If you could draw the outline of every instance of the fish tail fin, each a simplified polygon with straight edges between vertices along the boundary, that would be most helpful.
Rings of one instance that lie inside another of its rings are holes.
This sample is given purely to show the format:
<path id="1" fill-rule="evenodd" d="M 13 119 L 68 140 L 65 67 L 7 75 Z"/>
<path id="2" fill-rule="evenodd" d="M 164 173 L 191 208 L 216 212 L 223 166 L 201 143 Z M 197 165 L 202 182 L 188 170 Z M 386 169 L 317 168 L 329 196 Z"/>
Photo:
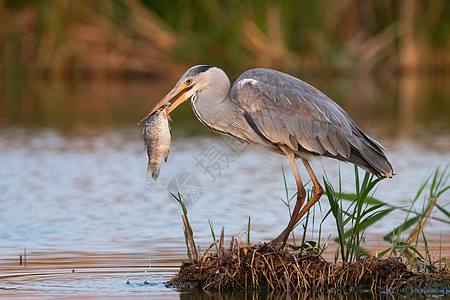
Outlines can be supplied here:
<path id="1" fill-rule="evenodd" d="M 154 181 L 157 181 L 158 175 L 159 177 L 160 169 L 157 167 L 153 166 L 150 164 L 148 164 L 146 178 L 147 176 L 147 180 L 150 180 L 151 177 Z"/>

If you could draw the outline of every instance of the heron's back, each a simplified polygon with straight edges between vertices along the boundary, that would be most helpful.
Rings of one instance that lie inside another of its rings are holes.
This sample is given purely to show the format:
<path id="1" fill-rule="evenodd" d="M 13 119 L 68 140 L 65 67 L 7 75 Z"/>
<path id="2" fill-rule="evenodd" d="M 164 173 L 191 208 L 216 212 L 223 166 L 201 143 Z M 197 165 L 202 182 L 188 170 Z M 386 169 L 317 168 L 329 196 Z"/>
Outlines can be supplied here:
<path id="1" fill-rule="evenodd" d="M 379 177 L 384 175 L 392 177 L 393 169 L 386 157 L 384 147 L 362 131 L 341 107 L 323 93 L 305 82 L 284 73 L 268 69 L 253 69 L 245 72 L 240 76 L 231 89 L 230 98 L 242 113 L 247 123 L 261 139 L 261 143 L 277 152 L 278 144 L 286 145 L 299 157 L 308 158 L 312 156 L 324 156 L 356 164 Z"/>

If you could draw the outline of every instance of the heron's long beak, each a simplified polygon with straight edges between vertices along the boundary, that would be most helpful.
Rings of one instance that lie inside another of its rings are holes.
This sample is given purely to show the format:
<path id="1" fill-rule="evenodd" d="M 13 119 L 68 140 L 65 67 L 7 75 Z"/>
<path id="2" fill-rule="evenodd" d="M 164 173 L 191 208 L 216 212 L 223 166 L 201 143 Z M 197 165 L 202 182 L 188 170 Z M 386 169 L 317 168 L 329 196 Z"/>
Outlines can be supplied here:
<path id="1" fill-rule="evenodd" d="M 173 103 L 169 105 L 167 109 L 166 114 L 167 115 L 172 111 L 179 105 L 185 101 L 187 100 L 186 97 L 186 92 L 190 90 L 193 86 L 186 86 L 185 82 L 173 88 L 162 100 L 158 102 L 154 108 L 138 123 L 138 125 L 142 123 L 144 121 L 157 110 L 168 102 L 172 99 L 178 95 L 178 97 Z"/>

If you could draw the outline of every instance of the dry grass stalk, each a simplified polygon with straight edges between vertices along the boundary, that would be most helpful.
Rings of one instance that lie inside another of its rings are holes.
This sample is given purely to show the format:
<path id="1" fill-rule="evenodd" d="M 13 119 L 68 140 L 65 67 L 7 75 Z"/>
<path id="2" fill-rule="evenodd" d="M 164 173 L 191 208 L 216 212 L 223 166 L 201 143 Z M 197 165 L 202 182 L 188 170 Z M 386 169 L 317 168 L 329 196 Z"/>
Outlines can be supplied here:
<path id="1" fill-rule="evenodd" d="M 184 215 L 182 215 L 182 217 L 184 228 L 184 232 L 185 236 L 189 243 L 190 252 L 193 257 L 194 262 L 198 261 L 198 255 L 199 251 L 196 249 L 194 240 L 192 234 L 192 229 L 190 229 L 190 227 Z"/>

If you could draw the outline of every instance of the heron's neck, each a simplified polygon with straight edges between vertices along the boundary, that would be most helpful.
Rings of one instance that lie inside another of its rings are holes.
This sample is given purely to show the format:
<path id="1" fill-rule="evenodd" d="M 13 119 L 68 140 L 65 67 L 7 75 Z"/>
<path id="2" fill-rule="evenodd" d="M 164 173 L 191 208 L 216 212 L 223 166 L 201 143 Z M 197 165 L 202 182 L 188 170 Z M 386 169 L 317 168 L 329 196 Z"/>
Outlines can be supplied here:
<path id="1" fill-rule="evenodd" d="M 224 77 L 214 81 L 214 83 L 207 88 L 198 92 L 197 96 L 193 97 L 191 103 L 194 112 L 199 120 L 212 129 L 220 131 L 230 122 L 233 117 L 232 111 L 234 111 L 234 105 L 230 100 L 229 96 L 230 86 L 230 82 L 227 76 L 224 73 Z"/>
<path id="2" fill-rule="evenodd" d="M 208 101 L 212 103 L 221 103 L 224 99 L 228 97 L 230 89 L 230 82 L 228 76 L 220 69 L 216 68 L 217 72 L 214 78 L 210 80 L 209 87 L 199 92 L 199 99 Z"/>

